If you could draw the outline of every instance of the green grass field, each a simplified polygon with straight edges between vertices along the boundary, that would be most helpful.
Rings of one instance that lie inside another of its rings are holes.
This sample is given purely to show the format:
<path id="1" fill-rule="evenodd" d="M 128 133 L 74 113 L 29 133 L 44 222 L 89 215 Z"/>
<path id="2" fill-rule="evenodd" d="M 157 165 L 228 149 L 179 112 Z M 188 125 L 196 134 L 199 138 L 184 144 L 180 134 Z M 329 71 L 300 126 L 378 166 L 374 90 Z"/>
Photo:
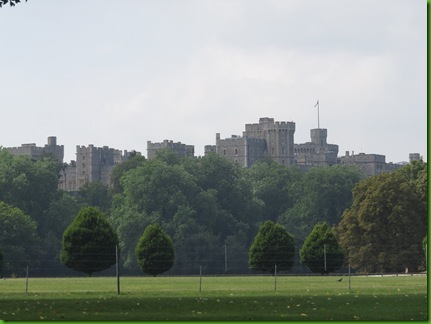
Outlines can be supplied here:
<path id="1" fill-rule="evenodd" d="M 338 277 L 326 277 L 278 276 L 275 291 L 274 278 L 269 276 L 238 276 L 234 277 L 203 277 L 200 293 L 200 277 L 122 277 L 120 283 L 121 294 L 117 295 L 116 278 L 97 277 L 91 278 L 29 278 L 27 294 L 25 278 L 0 280 L 0 319 L 5 320 L 142 320 L 428 320 L 427 276 L 352 277 L 350 292 L 348 277 L 343 277 L 343 281 L 337 282 Z"/>

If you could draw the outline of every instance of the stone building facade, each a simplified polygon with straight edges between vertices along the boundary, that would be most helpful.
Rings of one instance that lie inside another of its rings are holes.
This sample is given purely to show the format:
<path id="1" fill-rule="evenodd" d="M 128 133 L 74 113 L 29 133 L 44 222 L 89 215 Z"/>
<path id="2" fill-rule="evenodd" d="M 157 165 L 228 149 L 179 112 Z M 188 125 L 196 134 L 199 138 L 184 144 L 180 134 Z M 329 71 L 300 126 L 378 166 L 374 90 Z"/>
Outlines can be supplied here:
<path id="1" fill-rule="evenodd" d="M 245 167 L 250 167 L 259 160 L 269 158 L 283 165 L 289 166 L 294 165 L 298 166 L 301 170 L 306 171 L 313 167 L 322 166 L 330 166 L 340 164 L 348 164 L 355 165 L 363 172 L 365 176 L 373 176 L 383 172 L 390 172 L 402 166 L 400 164 L 386 163 L 384 155 L 362 153 L 349 155 L 348 151 L 344 157 L 338 157 L 339 147 L 335 144 L 327 144 L 327 138 L 328 130 L 319 128 L 310 130 L 311 141 L 306 143 L 294 144 L 295 123 L 291 122 L 274 122 L 273 118 L 264 117 L 259 119 L 259 123 L 255 124 L 245 124 L 245 130 L 242 136 L 238 135 L 232 135 L 229 138 L 221 139 L 220 134 L 216 132 L 216 145 L 209 145 L 205 146 L 205 155 L 214 152 Z M 419 153 L 410 154 L 410 161 L 420 159 Z"/>
<path id="2" fill-rule="evenodd" d="M 220 134 L 216 134 L 216 146 L 205 146 L 205 153 L 214 152 L 236 162 L 245 167 L 249 167 L 258 161 L 266 158 L 270 158 L 283 165 L 289 166 L 294 164 L 294 141 L 295 123 L 291 122 L 274 122 L 273 118 L 264 117 L 259 119 L 259 123 L 245 125 L 245 130 L 242 136 L 237 135 L 233 135 L 229 138 L 221 139 Z"/>
<path id="3" fill-rule="evenodd" d="M 34 160 L 40 160 L 44 156 L 48 155 L 52 155 L 56 159 L 59 164 L 63 164 L 64 154 L 64 145 L 57 145 L 57 138 L 54 136 L 49 136 L 47 142 L 47 144 L 43 147 L 37 147 L 35 143 L 23 144 L 19 147 L 5 148 L 14 155 L 23 155 L 28 157 Z"/>
<path id="4" fill-rule="evenodd" d="M 348 164 L 357 166 L 364 174 L 364 175 L 368 177 L 377 175 L 383 172 L 388 172 L 393 171 L 401 167 L 403 165 L 391 163 L 386 163 L 384 155 L 374 154 L 370 154 L 360 153 L 355 155 L 353 151 L 351 155 L 349 151 L 346 151 L 345 156 L 339 157 L 339 164 Z"/>
<path id="5" fill-rule="evenodd" d="M 76 161 L 72 161 L 60 174 L 59 185 L 59 189 L 67 191 L 77 191 L 86 184 L 98 181 L 110 187 L 110 177 L 112 170 L 116 165 L 125 161 L 129 158 L 130 154 L 129 152 L 115 149 L 105 146 L 101 148 L 90 144 L 88 147 L 84 146 L 76 146 Z"/>
<path id="6" fill-rule="evenodd" d="M 319 166 L 328 166 L 332 165 L 337 164 L 338 149 L 338 145 L 332 144 L 327 144 L 327 129 L 322 129 L 311 129 L 310 132 L 311 138 L 311 142 L 300 144 L 294 144 L 295 156 L 295 162 L 298 167 L 305 169 L 312 167 Z"/>
<path id="7" fill-rule="evenodd" d="M 191 156 L 192 158 L 194 155 L 194 146 L 192 145 L 187 145 L 180 142 L 175 143 L 171 140 L 164 140 L 163 142 L 155 143 L 150 142 L 152 141 L 147 141 L 147 158 L 150 159 L 156 157 L 156 152 L 159 150 L 165 149 L 169 149 L 171 150 L 180 156 L 183 157 Z"/>

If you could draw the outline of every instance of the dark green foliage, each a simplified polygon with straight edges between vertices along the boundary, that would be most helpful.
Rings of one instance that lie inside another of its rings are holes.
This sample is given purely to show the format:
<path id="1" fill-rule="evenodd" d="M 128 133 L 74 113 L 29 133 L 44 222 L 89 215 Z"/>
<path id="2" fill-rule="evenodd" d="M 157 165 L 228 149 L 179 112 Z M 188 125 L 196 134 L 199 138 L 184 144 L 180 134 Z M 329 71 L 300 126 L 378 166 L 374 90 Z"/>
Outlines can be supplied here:
<path id="1" fill-rule="evenodd" d="M 136 254 L 139 265 L 142 271 L 154 276 L 168 271 L 173 265 L 175 255 L 173 242 L 169 236 L 164 233 L 160 225 L 155 224 L 153 225 L 149 225 L 145 230 L 136 247 Z"/>
<path id="2" fill-rule="evenodd" d="M 101 182 L 97 181 L 97 182 L 88 183 L 83 186 L 79 188 L 79 196 L 82 203 L 86 205 L 99 208 L 102 212 L 106 212 L 111 206 L 112 198 L 107 186 Z"/>
<path id="3" fill-rule="evenodd" d="M 272 160 L 262 160 L 255 164 L 250 168 L 244 170 L 245 175 L 250 180 L 255 197 L 264 203 L 263 212 L 264 214 L 273 216 L 273 221 L 276 221 L 283 213 L 294 205 L 295 197 L 294 185 L 297 183 L 301 176 L 299 169 L 295 168 L 288 168 Z"/>
<path id="4" fill-rule="evenodd" d="M 427 232 L 427 199 L 423 192 L 424 181 L 427 170 L 426 163 L 408 165 L 395 172 L 382 174 L 372 177 L 360 182 L 353 190 L 353 205 L 343 213 L 343 217 L 337 229 L 340 242 L 347 254 L 352 267 L 365 272 L 400 272 L 408 268 L 412 271 L 418 271 L 424 257 L 422 246 L 422 241 Z M 418 166 L 422 169 L 413 172 Z"/>
<path id="5" fill-rule="evenodd" d="M 38 255 L 40 252 L 40 240 L 37 234 L 37 224 L 29 216 L 25 214 L 19 209 L 0 201 L 0 246 L 3 252 L 4 264 L 3 268 L 6 273 L 11 274 L 13 273 L 22 275 L 23 270 L 27 266 L 38 266 Z"/>
<path id="6" fill-rule="evenodd" d="M 3 267 L 3 254 L 1 250 L 0 251 L 0 274 L 2 273 Z"/>
<path id="7" fill-rule="evenodd" d="M 295 202 L 292 208 L 288 209 L 278 220 L 283 226 L 290 229 L 297 242 L 303 242 L 305 238 L 311 231 L 316 223 L 326 221 L 331 226 L 337 225 L 340 221 L 344 210 L 350 207 L 352 202 L 352 195 L 351 190 L 363 177 L 359 169 L 353 166 L 343 165 L 338 166 L 324 167 L 319 167 L 313 168 L 304 174 L 299 180 L 292 184 L 295 195 Z"/>
<path id="8" fill-rule="evenodd" d="M 59 251 L 61 248 L 61 243 L 63 234 L 66 229 L 71 223 L 82 207 L 82 206 L 73 195 L 67 192 L 59 191 L 57 197 L 53 200 L 51 202 L 48 208 L 44 212 L 43 217 L 44 221 L 41 225 L 39 230 L 42 234 L 41 238 L 42 242 L 42 247 L 43 253 L 40 254 L 41 263 L 50 266 L 45 266 L 36 274 L 45 276 L 54 275 L 60 275 L 64 272 L 64 268 L 59 261 Z M 35 272 L 33 268 L 31 272 Z"/>
<path id="9" fill-rule="evenodd" d="M 111 176 L 112 192 L 115 194 L 120 193 L 124 190 L 123 189 L 120 182 L 121 177 L 128 171 L 136 168 L 143 165 L 146 161 L 145 157 L 142 156 L 132 152 L 130 158 L 126 161 L 115 166 L 112 171 Z"/>
<path id="10" fill-rule="evenodd" d="M 151 215 L 147 215 L 146 213 L 140 212 L 122 205 L 122 207 L 114 209 L 109 217 L 109 220 L 113 227 L 116 228 L 120 241 L 121 259 L 123 270 L 129 274 L 137 275 L 141 273 L 141 271 L 137 262 L 135 251 L 136 249 L 136 244 L 139 240 L 146 227 L 151 224 L 159 221 L 159 218 L 157 214 Z"/>
<path id="11" fill-rule="evenodd" d="M 77 271 L 81 271 L 90 275 L 95 272 L 99 272 L 112 266 L 116 261 L 115 247 L 118 243 L 118 238 L 115 232 L 104 217 L 103 214 L 93 207 L 86 207 L 81 210 L 71 224 L 64 233 L 62 242 L 61 261 L 64 265 Z"/>
<path id="12" fill-rule="evenodd" d="M 269 272 L 274 274 L 275 270 L 275 266 L 277 266 L 277 271 L 289 270 L 294 265 L 295 246 L 293 237 L 287 232 L 285 228 L 278 224 L 271 221 L 266 221 L 260 228 L 249 251 L 249 267 L 254 270 Z"/>
<path id="13" fill-rule="evenodd" d="M 11 7 L 15 6 L 16 4 L 21 2 L 21 0 L 0 0 L 0 8 L 2 8 L 2 6 L 7 4 L 8 3 L 9 3 Z M 24 1 L 27 2 L 27 0 Z"/>
<path id="14" fill-rule="evenodd" d="M 45 157 L 37 161 L 33 161 L 24 156 L 13 156 L 10 152 L 5 149 L 0 149 L 0 200 L 10 205 L 17 207 L 38 223 L 40 230 L 43 225 L 44 220 L 41 216 L 50 203 L 57 196 L 58 178 L 58 170 L 56 161 L 49 157 Z"/>
<path id="15" fill-rule="evenodd" d="M 156 159 L 147 162 L 142 166 L 131 170 L 120 180 L 124 189 L 125 201 L 127 205 L 134 208 L 138 211 L 150 214 L 157 212 L 161 215 L 162 219 L 172 219 L 180 206 L 186 206 L 191 204 L 199 190 L 194 178 L 179 165 L 171 165 Z"/>
<path id="16" fill-rule="evenodd" d="M 344 257 L 344 253 L 340 247 L 331 227 L 325 222 L 316 225 L 306 239 L 300 251 L 300 257 L 302 264 L 306 265 L 312 272 L 317 273 L 325 274 L 336 271 L 343 265 Z M 325 266 L 325 256 L 326 258 L 326 269 Z"/>

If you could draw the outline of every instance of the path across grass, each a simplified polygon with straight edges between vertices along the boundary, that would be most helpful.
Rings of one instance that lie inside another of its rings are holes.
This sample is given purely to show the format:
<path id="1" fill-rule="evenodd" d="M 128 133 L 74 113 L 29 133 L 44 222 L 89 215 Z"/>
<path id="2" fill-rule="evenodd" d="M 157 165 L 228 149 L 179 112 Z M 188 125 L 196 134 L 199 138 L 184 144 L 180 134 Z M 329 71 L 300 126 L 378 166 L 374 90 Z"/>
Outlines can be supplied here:
<path id="1" fill-rule="evenodd" d="M 338 277 L 292 276 L 278 276 L 275 287 L 273 277 L 266 276 L 203 277 L 201 287 L 199 277 L 121 277 L 121 294 L 117 295 L 116 278 L 97 277 L 89 278 L 29 278 L 27 294 L 25 278 L 0 280 L 0 319 L 7 320 L 198 320 L 428 320 L 427 283 L 426 276 L 374 277 L 351 277 L 350 290 L 347 276 L 339 283 Z"/>

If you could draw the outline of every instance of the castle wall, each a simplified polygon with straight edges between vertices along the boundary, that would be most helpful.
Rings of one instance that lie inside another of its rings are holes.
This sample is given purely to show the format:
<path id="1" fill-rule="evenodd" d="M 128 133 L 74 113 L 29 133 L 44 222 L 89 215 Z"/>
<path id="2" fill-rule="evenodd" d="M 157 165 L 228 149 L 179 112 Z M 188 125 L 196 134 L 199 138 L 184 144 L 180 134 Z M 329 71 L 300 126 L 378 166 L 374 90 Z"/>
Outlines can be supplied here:
<path id="1" fill-rule="evenodd" d="M 351 164 L 355 165 L 367 176 L 374 176 L 384 172 L 392 171 L 396 169 L 398 165 L 392 164 L 387 164 L 385 160 L 385 156 L 384 155 L 360 153 L 356 155 L 354 154 L 350 155 L 347 151 L 345 156 L 339 158 L 340 164 Z"/>
<path id="2" fill-rule="evenodd" d="M 216 153 L 224 157 L 234 161 L 245 167 L 247 166 L 247 161 L 246 154 L 247 152 L 245 138 L 237 135 L 232 135 L 230 138 L 222 139 L 216 137 Z"/>
<path id="3" fill-rule="evenodd" d="M 76 146 L 76 162 L 72 161 L 70 165 L 62 172 L 60 174 L 59 188 L 68 191 L 77 191 L 86 184 L 98 181 L 109 187 L 111 186 L 110 180 L 112 171 L 115 166 L 116 165 L 125 161 L 129 158 L 130 154 L 126 151 L 124 151 L 124 155 L 121 150 L 110 148 L 106 146 L 100 148 L 90 144 L 88 147 L 84 146 Z"/>
<path id="4" fill-rule="evenodd" d="M 170 149 L 171 150 L 180 156 L 183 157 L 191 156 L 192 158 L 194 155 L 194 146 L 192 145 L 187 145 L 180 142 L 175 143 L 171 140 L 164 140 L 163 142 L 155 143 L 150 142 L 152 141 L 147 141 L 147 158 L 150 159 L 155 158 L 158 150 L 166 149 Z"/>
<path id="5" fill-rule="evenodd" d="M 34 160 L 40 160 L 44 156 L 48 155 L 52 155 L 56 159 L 59 164 L 63 164 L 64 152 L 64 146 L 57 145 L 56 137 L 52 136 L 48 138 L 48 143 L 43 147 L 37 147 L 35 143 L 23 144 L 19 147 L 6 148 L 11 154 L 16 155 L 21 155 L 26 156 Z"/>
<path id="6" fill-rule="evenodd" d="M 294 147 L 296 164 L 303 167 L 326 166 L 334 165 L 338 163 L 337 159 L 338 153 L 338 145 L 332 144 L 327 144 L 327 129 L 311 129 L 310 132 L 311 142 L 304 143 L 300 144 L 295 144 Z"/>

